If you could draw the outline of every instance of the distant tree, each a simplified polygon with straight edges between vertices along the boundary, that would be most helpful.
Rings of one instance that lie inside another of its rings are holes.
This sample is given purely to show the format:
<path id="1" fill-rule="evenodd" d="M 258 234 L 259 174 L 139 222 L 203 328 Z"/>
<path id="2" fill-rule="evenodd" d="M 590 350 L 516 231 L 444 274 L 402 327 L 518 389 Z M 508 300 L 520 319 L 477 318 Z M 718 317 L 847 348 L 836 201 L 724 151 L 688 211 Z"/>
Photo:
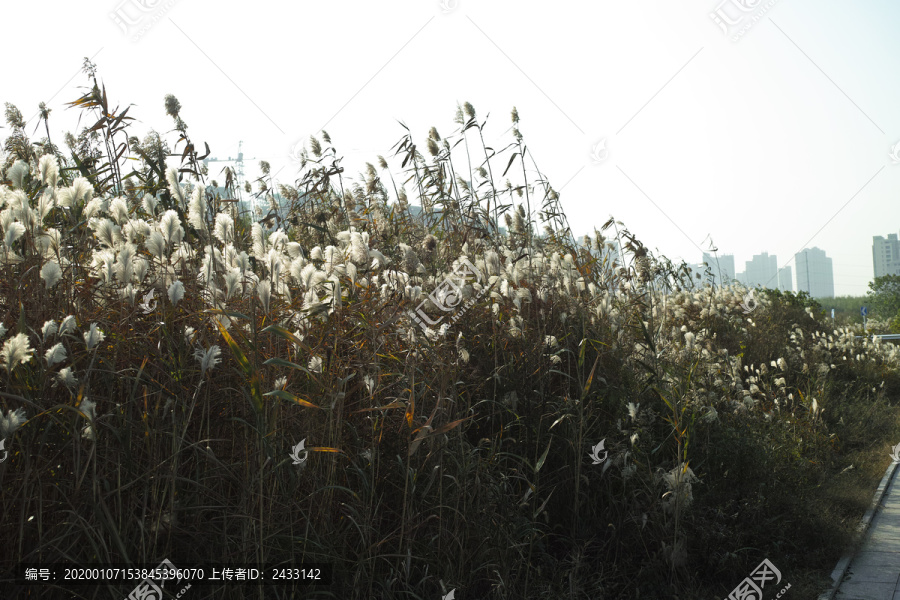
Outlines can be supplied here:
<path id="1" fill-rule="evenodd" d="M 900 314 L 900 275 L 888 275 L 876 278 L 869 285 L 870 289 L 867 298 L 873 314 L 886 319 L 890 319 L 894 318 Z"/>

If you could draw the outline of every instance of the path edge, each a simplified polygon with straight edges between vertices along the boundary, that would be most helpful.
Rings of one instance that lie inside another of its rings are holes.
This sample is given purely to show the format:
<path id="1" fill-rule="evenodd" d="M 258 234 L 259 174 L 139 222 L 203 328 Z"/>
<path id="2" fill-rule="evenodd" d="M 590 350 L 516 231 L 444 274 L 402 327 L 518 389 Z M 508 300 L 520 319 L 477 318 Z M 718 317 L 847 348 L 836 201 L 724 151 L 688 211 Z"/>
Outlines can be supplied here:
<path id="1" fill-rule="evenodd" d="M 880 507 L 887 489 L 900 463 L 892 461 L 874 494 L 872 502 L 857 528 L 858 536 L 852 547 L 846 551 L 831 574 L 832 584 L 831 588 L 820 594 L 817 600 L 833 600 L 847 571 L 852 560 L 861 546 L 876 511 Z"/>

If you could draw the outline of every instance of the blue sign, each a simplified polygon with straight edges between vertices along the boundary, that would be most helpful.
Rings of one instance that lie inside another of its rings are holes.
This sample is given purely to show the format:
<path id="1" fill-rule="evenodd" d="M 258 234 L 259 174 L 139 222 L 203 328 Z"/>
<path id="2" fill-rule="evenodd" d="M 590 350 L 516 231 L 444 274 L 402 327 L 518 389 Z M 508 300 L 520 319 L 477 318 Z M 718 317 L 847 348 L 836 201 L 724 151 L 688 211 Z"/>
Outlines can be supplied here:
<path id="1" fill-rule="evenodd" d="M 861 310 L 861 315 L 865 317 L 866 315 L 867 317 L 867 307 L 863 306 L 860 310 Z"/>

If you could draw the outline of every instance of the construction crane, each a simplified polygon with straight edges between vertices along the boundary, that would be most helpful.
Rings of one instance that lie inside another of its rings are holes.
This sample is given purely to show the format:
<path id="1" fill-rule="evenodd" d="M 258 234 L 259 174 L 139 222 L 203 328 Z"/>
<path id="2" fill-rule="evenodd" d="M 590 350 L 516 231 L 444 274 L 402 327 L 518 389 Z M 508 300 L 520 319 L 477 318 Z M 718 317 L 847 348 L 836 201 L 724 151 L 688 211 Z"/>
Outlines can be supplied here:
<path id="1" fill-rule="evenodd" d="M 238 153 L 236 160 L 229 156 L 227 159 L 209 158 L 203 160 L 204 166 L 209 162 L 230 162 L 234 163 L 236 180 L 238 189 L 242 188 L 244 184 L 244 159 L 242 149 L 243 142 L 239 141 Z M 253 210 L 255 215 L 256 207 L 256 199 L 252 197 Z M 255 158 L 249 158 L 246 160 L 258 160 Z"/>

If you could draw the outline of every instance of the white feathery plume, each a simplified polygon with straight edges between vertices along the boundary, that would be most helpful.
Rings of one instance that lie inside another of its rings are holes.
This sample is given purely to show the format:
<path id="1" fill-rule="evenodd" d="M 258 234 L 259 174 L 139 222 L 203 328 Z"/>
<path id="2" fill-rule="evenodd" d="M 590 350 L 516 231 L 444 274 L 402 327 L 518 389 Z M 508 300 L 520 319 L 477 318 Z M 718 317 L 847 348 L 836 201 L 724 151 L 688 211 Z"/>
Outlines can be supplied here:
<path id="1" fill-rule="evenodd" d="M 183 238 L 184 231 L 179 219 L 178 214 L 175 210 L 169 210 L 160 218 L 159 228 L 164 240 L 168 243 L 180 243 Z"/>
<path id="2" fill-rule="evenodd" d="M 135 300 L 137 293 L 137 289 L 133 287 L 133 283 L 129 282 L 125 287 L 120 290 L 120 296 L 123 300 L 127 300 L 130 305 L 134 307 Z"/>
<path id="3" fill-rule="evenodd" d="M 273 281 L 277 281 L 279 280 L 284 269 L 284 265 L 280 253 L 273 248 L 267 253 L 265 262 L 269 274 L 269 278 Z"/>
<path id="4" fill-rule="evenodd" d="M 216 216 L 214 236 L 224 244 L 232 243 L 234 239 L 234 222 L 231 216 L 225 213 L 220 213 Z"/>
<path id="5" fill-rule="evenodd" d="M 322 266 L 326 275 L 332 275 L 339 258 L 339 250 L 335 247 L 330 245 L 325 248 L 324 257 L 325 255 L 325 264 Z"/>
<path id="6" fill-rule="evenodd" d="M 11 181 L 14 187 L 22 190 L 24 177 L 29 171 L 27 164 L 23 160 L 18 160 L 7 170 L 7 176 Z"/>
<path id="7" fill-rule="evenodd" d="M 141 257 L 135 261 L 134 268 L 134 275 L 137 283 L 142 283 L 149 269 L 149 262 L 145 258 Z"/>
<path id="8" fill-rule="evenodd" d="M 62 383 L 68 387 L 73 387 L 77 384 L 78 380 L 74 376 L 70 367 L 64 367 L 57 375 L 57 380 Z"/>
<path id="9" fill-rule="evenodd" d="M 0 363 L 3 363 L 8 373 L 10 375 L 12 371 L 18 364 L 28 362 L 31 360 L 34 350 L 30 347 L 27 335 L 23 333 L 20 333 L 15 336 L 7 340 L 0 352 Z"/>
<path id="10" fill-rule="evenodd" d="M 239 269 L 242 274 L 250 270 L 250 266 L 249 255 L 245 251 L 241 251 L 237 257 L 235 261 L 233 266 Z"/>
<path id="11" fill-rule="evenodd" d="M 143 196 L 142 202 L 142 206 L 147 213 L 152 216 L 156 216 L 155 215 L 156 208 L 159 202 L 159 199 L 152 195 L 148 194 Z"/>
<path id="12" fill-rule="evenodd" d="M 308 369 L 313 372 L 321 373 L 323 369 L 323 362 L 321 358 L 316 355 L 309 360 L 308 365 Z"/>
<path id="13" fill-rule="evenodd" d="M 53 346 L 53 347 L 46 351 L 45 358 L 48 364 L 48 368 L 57 363 L 64 361 L 67 356 L 66 350 L 61 342 Z"/>
<path id="14" fill-rule="evenodd" d="M 92 323 L 89 332 L 85 332 L 83 335 L 88 351 L 92 349 L 105 339 L 105 335 L 98 327 L 96 323 Z"/>
<path id="15" fill-rule="evenodd" d="M 87 179 L 83 177 L 78 177 L 73 182 L 71 186 L 60 190 L 57 193 L 59 205 L 65 207 L 74 207 L 77 203 L 83 199 L 89 201 L 93 193 L 93 189 Z"/>
<path id="16" fill-rule="evenodd" d="M 312 285 L 312 280 L 314 273 L 318 272 L 314 264 L 312 263 L 307 263 L 301 270 L 298 279 L 303 286 L 306 290 L 310 289 Z"/>
<path id="17" fill-rule="evenodd" d="M 160 259 L 163 259 L 166 248 L 166 244 L 162 234 L 157 230 L 153 230 L 146 241 L 146 245 L 149 252 L 154 256 Z"/>
<path id="18" fill-rule="evenodd" d="M 260 282 L 257 287 L 258 294 L 259 298 L 263 305 L 264 311 L 268 314 L 271 297 L 271 283 L 268 279 Z"/>
<path id="19" fill-rule="evenodd" d="M 266 252 L 265 247 L 265 242 L 262 227 L 259 223 L 254 223 L 251 229 L 252 247 L 252 252 L 255 258 L 262 260 Z"/>
<path id="20" fill-rule="evenodd" d="M 55 257 L 60 247 L 61 234 L 56 228 L 50 228 L 37 234 L 36 243 L 39 248 L 41 253 L 44 258 L 48 258 Z"/>
<path id="21" fill-rule="evenodd" d="M 207 231 L 207 225 L 205 217 L 205 208 L 204 204 L 205 194 L 203 189 L 200 185 L 196 185 L 190 199 L 188 214 L 188 222 L 199 231 Z"/>
<path id="22" fill-rule="evenodd" d="M 342 293 L 340 283 L 338 277 L 335 275 L 331 275 L 327 280 L 331 282 L 329 298 L 331 300 L 332 310 L 339 310 L 342 306 Z"/>
<path id="23" fill-rule="evenodd" d="M 174 305 L 178 303 L 184 297 L 185 291 L 184 286 L 181 281 L 176 281 L 170 285 L 168 289 L 168 296 L 170 301 Z"/>
<path id="24" fill-rule="evenodd" d="M 71 332 L 74 332 L 77 326 L 75 316 L 73 315 L 68 315 L 61 323 L 59 329 L 59 335 L 61 336 Z"/>
<path id="25" fill-rule="evenodd" d="M 38 207 L 37 214 L 38 220 L 42 222 L 50 211 L 55 205 L 52 190 L 48 189 L 45 189 L 38 201 Z"/>
<path id="26" fill-rule="evenodd" d="M 94 254 L 92 258 L 92 267 L 105 284 L 110 284 L 114 276 L 114 271 L 115 255 L 109 250 L 103 250 Z"/>
<path id="27" fill-rule="evenodd" d="M 223 253 L 223 259 L 225 263 L 226 267 L 233 267 L 238 256 L 238 253 L 233 244 L 234 243 L 230 243 L 225 245 Z"/>
<path id="28" fill-rule="evenodd" d="M 58 324 L 53 320 L 49 320 L 44 323 L 41 330 L 42 334 L 42 338 L 45 342 L 51 337 L 57 334 L 58 330 Z"/>
<path id="29" fill-rule="evenodd" d="M 237 268 L 233 268 L 227 272 L 225 276 L 225 282 L 226 300 L 230 300 L 236 290 L 241 278 L 241 273 Z"/>
<path id="30" fill-rule="evenodd" d="M 92 198 L 87 204 L 84 208 L 82 217 L 89 220 L 101 213 L 104 207 L 104 201 L 100 198 Z"/>
<path id="31" fill-rule="evenodd" d="M 370 268 L 375 269 L 380 268 L 389 264 L 390 262 L 380 251 L 373 249 L 369 249 L 369 256 L 373 258 Z"/>
<path id="32" fill-rule="evenodd" d="M 220 356 L 221 352 L 218 345 L 213 345 L 207 350 L 197 349 L 195 352 L 195 358 L 200 362 L 201 370 L 201 375 L 205 375 L 206 371 L 212 369 L 221 362 Z"/>
<path id="33" fill-rule="evenodd" d="M 367 265 L 369 262 L 369 250 L 361 235 L 357 232 L 352 232 L 350 235 L 350 246 L 348 255 L 351 261 L 360 265 Z"/>
<path id="34" fill-rule="evenodd" d="M 4 237 L 4 243 L 7 249 L 11 250 L 13 245 L 25 232 L 25 226 L 21 223 L 12 221 L 6 229 Z"/>
<path id="35" fill-rule="evenodd" d="M 183 205 L 184 201 L 184 191 L 178 181 L 178 173 L 175 167 L 169 167 L 166 173 L 166 177 L 168 184 L 168 188 L 173 197 L 177 202 L 179 204 Z"/>
<path id="36" fill-rule="evenodd" d="M 267 242 L 267 248 L 278 250 L 280 252 L 282 252 L 289 239 L 286 233 L 280 230 L 277 230 L 270 235 Z"/>
<path id="37" fill-rule="evenodd" d="M 40 274 L 48 288 L 53 288 L 60 280 L 62 276 L 62 272 L 58 263 L 54 261 L 48 261 L 41 270 Z"/>
<path id="38" fill-rule="evenodd" d="M 291 261 L 288 270 L 290 277 L 297 283 L 301 283 L 301 278 L 302 272 L 307 263 L 302 256 L 298 256 L 298 257 Z"/>
<path id="39" fill-rule="evenodd" d="M 300 243 L 294 242 L 289 242 L 287 245 L 287 251 L 289 256 L 293 259 L 302 259 L 302 247 Z"/>
<path id="40" fill-rule="evenodd" d="M 90 225 L 94 230 L 95 235 L 100 242 L 105 246 L 109 248 L 115 248 L 122 240 L 120 227 L 115 225 L 112 220 L 105 218 L 93 220 Z"/>
<path id="41" fill-rule="evenodd" d="M 26 420 L 26 414 L 24 408 L 19 408 L 14 411 L 12 410 L 8 410 L 6 416 L 0 416 L 0 441 L 9 438 Z"/>
<path id="42" fill-rule="evenodd" d="M 57 184 L 59 173 L 59 168 L 57 158 L 51 154 L 41 156 L 39 163 L 39 167 L 42 183 L 46 185 L 51 189 L 55 188 Z"/>
<path id="43" fill-rule="evenodd" d="M 86 417 L 88 419 L 88 423 L 84 428 L 81 436 L 96 442 L 96 431 L 94 428 L 94 421 L 96 417 L 96 404 L 87 398 L 84 398 L 78 408 Z"/>
<path id="44" fill-rule="evenodd" d="M 133 261 L 136 251 L 134 244 L 125 244 L 118 253 L 117 260 L 115 267 L 116 272 L 116 276 L 119 282 L 126 284 L 132 281 L 134 273 L 134 266 Z"/>
<path id="45" fill-rule="evenodd" d="M 118 225 L 122 225 L 127 222 L 129 218 L 127 205 L 124 199 L 120 197 L 117 197 L 111 202 L 109 211 Z"/>

